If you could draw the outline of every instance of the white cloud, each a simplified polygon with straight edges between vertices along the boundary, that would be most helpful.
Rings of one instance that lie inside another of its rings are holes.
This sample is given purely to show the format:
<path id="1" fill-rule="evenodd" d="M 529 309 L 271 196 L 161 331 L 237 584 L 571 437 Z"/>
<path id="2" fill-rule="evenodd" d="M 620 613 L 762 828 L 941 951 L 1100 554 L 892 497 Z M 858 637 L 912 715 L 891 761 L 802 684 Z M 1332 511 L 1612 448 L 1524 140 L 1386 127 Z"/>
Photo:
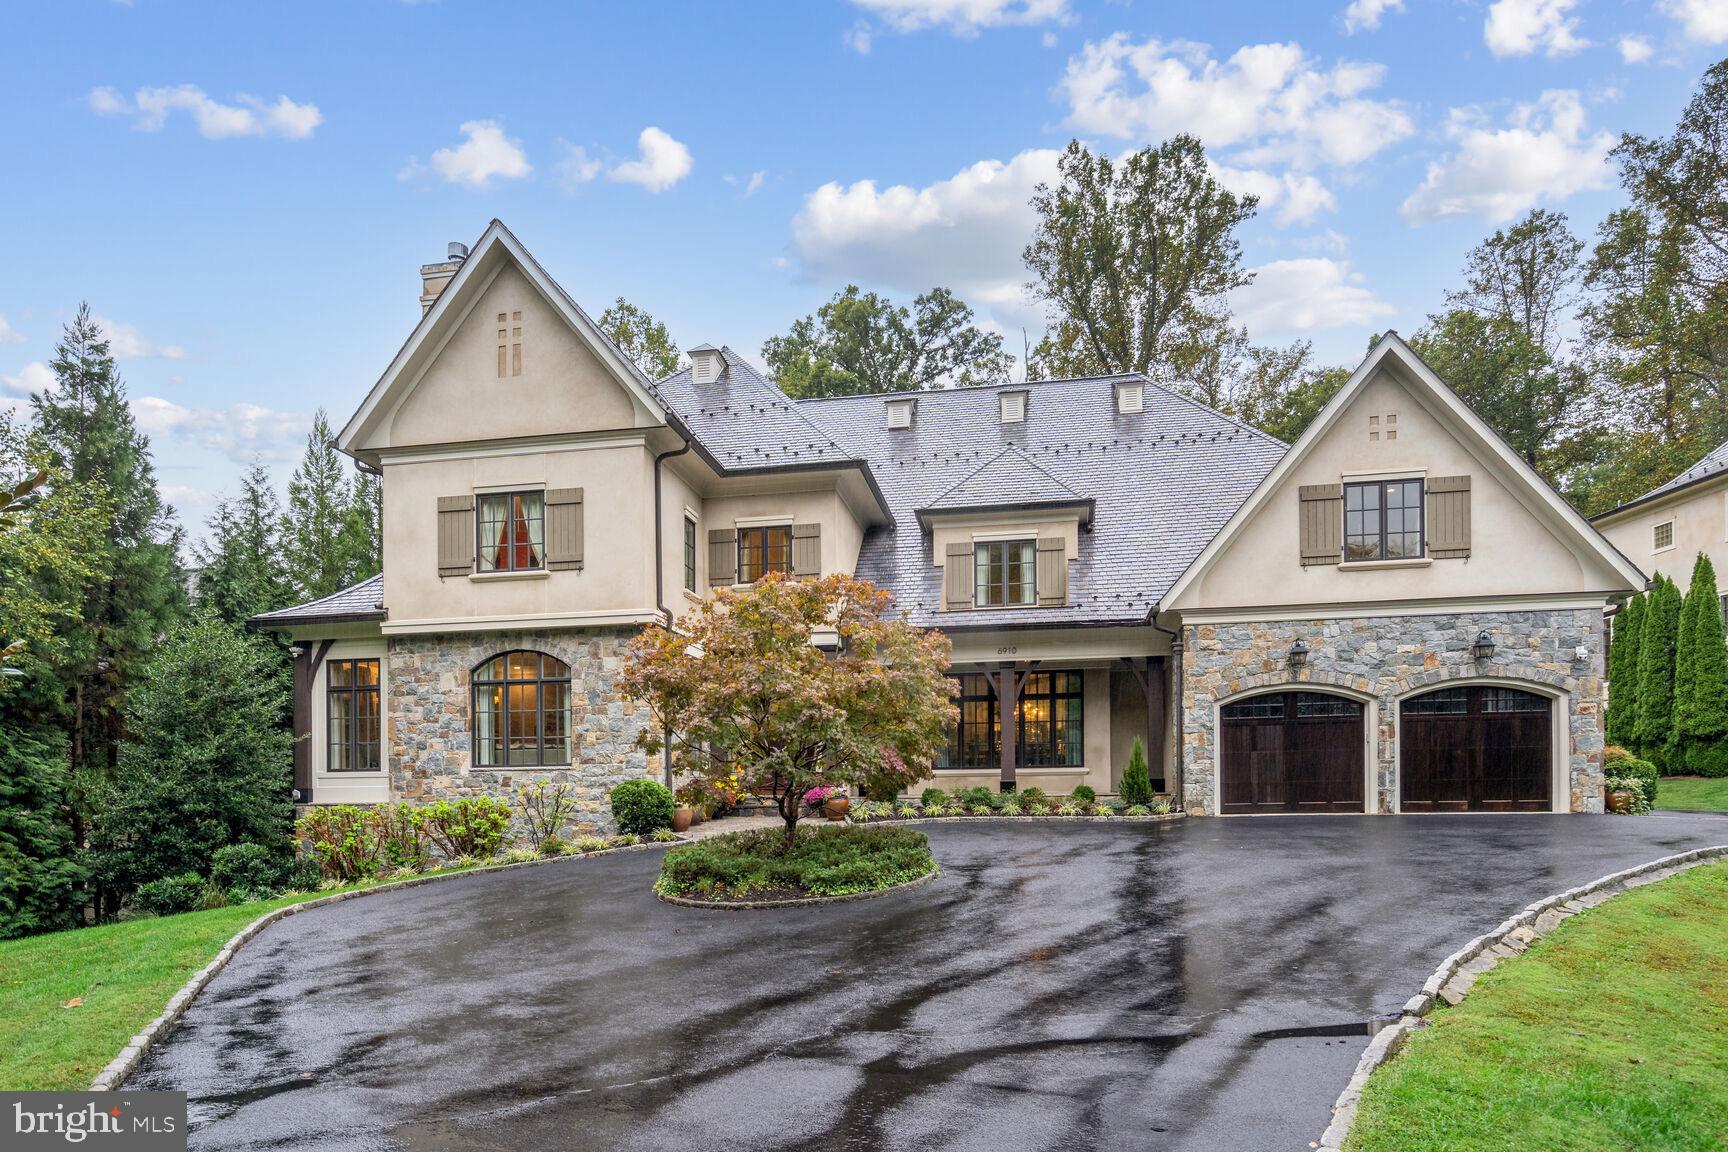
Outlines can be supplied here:
<path id="1" fill-rule="evenodd" d="M 1324 329 L 1365 325 L 1396 310 L 1366 287 L 1347 261 L 1319 257 L 1273 261 L 1254 269 L 1254 283 L 1231 292 L 1231 305 L 1236 316 L 1258 341 Z"/>
<path id="2" fill-rule="evenodd" d="M 748 198 L 765 186 L 767 174 L 766 170 L 758 170 L 753 172 L 747 177 L 741 177 L 734 175 L 727 175 L 722 178 L 728 185 L 742 188 L 741 194 L 743 198 Z"/>
<path id="3" fill-rule="evenodd" d="M 1571 90 L 1545 91 L 1536 103 L 1517 105 L 1504 128 L 1490 127 L 1479 108 L 1452 109 L 1447 133 L 1458 145 L 1456 153 L 1429 165 L 1425 181 L 1402 203 L 1401 216 L 1413 226 L 1455 216 L 1479 216 L 1493 223 L 1503 223 L 1541 202 L 1557 202 L 1579 191 L 1608 187 L 1611 182 L 1607 154 L 1616 141 L 1606 130 L 1587 135 L 1587 116 L 1578 92 Z"/>
<path id="4" fill-rule="evenodd" d="M 844 185 L 831 181 L 808 195 L 793 222 L 793 247 L 807 276 L 837 281 L 851 281 L 915 292 L 939 285 L 949 287 L 974 304 L 990 307 L 1004 324 L 1038 323 L 1037 313 L 1024 297 L 1021 252 L 1033 235 L 1037 220 L 1028 202 L 1037 184 L 1058 180 L 1058 150 L 1025 150 L 1006 162 L 983 160 L 949 177 L 918 188 L 901 184 L 881 188 L 871 179 Z"/>
<path id="5" fill-rule="evenodd" d="M 520 179 L 530 175 L 532 169 L 519 140 L 508 138 L 498 120 L 467 120 L 458 129 L 467 139 L 456 147 L 439 149 L 430 156 L 430 168 L 449 182 L 466 184 L 475 188 L 488 188 L 494 179 Z M 419 175 L 425 169 L 412 159 L 399 175 L 405 179 Z"/>
<path id="6" fill-rule="evenodd" d="M 1708 44 L 1718 44 L 1728 41 L 1728 4 L 1720 0 L 1659 0 L 1657 7 L 1662 13 L 1679 22 L 1686 36 L 1693 41 Z"/>
<path id="7" fill-rule="evenodd" d="M 554 165 L 554 174 L 557 184 L 567 191 L 593 180 L 601 171 L 603 164 L 599 159 L 590 157 L 583 147 L 560 140 L 559 144 L 565 155 Z"/>
<path id="8" fill-rule="evenodd" d="M 15 375 L 0 375 L 0 389 L 15 396 L 24 397 L 39 393 L 44 394 L 52 392 L 57 386 L 58 382 L 52 371 L 43 362 L 29 362 Z"/>
<path id="9" fill-rule="evenodd" d="M 1187 42 L 1150 40 L 1136 44 L 1120 32 L 1100 43 L 1089 43 L 1071 60 L 1059 85 L 1069 102 L 1069 125 L 1084 131 L 1143 141 L 1161 140 L 1181 131 L 1195 134 L 1212 152 L 1240 149 L 1235 159 L 1253 165 L 1280 163 L 1302 166 L 1359 164 L 1415 131 L 1414 121 L 1400 102 L 1369 99 L 1364 94 L 1380 85 L 1386 70 L 1379 64 L 1343 61 L 1326 68 L 1295 43 L 1246 45 L 1222 62 L 1211 57 L 1206 46 Z"/>
<path id="10" fill-rule="evenodd" d="M 985 28 L 1013 25 L 1033 25 L 1052 22 L 1066 23 L 1074 19 L 1067 0 L 852 0 L 855 5 L 875 15 L 896 31 L 913 32 L 929 28 L 940 27 L 959 35 L 974 36 Z"/>
<path id="11" fill-rule="evenodd" d="M 1370 31 L 1378 29 L 1385 12 L 1404 12 L 1404 0 L 1353 0 L 1343 12 L 1343 22 L 1346 33 L 1352 35 L 1360 31 Z"/>
<path id="12" fill-rule="evenodd" d="M 1641 64 L 1651 59 L 1654 52 L 1653 46 L 1647 38 L 1635 35 L 1627 35 L 1620 38 L 1617 46 L 1623 62 L 1627 64 Z"/>
<path id="13" fill-rule="evenodd" d="M 26 337 L 12 328 L 4 316 L 0 314 L 0 344 L 14 344 L 26 342 Z"/>
<path id="14" fill-rule="evenodd" d="M 225 408 L 190 408 L 159 397 L 134 397 L 131 404 L 138 427 L 152 438 L 174 438 L 225 454 L 230 460 L 248 464 L 256 457 L 270 462 L 294 460 L 312 423 L 309 417 L 249 404 L 238 404 Z"/>
<path id="15" fill-rule="evenodd" d="M 118 360 L 154 358 L 179 360 L 187 357 L 186 349 L 178 345 L 160 345 L 145 335 L 133 325 L 117 322 L 100 315 L 93 315 L 92 319 L 102 331 L 109 343 L 112 355 Z"/>
<path id="16" fill-rule="evenodd" d="M 1322 211 L 1335 211 L 1336 204 L 1333 194 L 1319 179 L 1310 174 L 1294 172 L 1273 173 L 1255 169 L 1239 169 L 1221 165 L 1213 165 L 1214 174 L 1225 187 L 1239 196 L 1252 194 L 1259 198 L 1261 210 L 1276 211 L 1276 218 L 1280 224 L 1309 223 Z"/>
<path id="17" fill-rule="evenodd" d="M 871 27 L 867 22 L 859 21 L 852 26 L 843 36 L 843 44 L 850 50 L 860 55 L 870 55 L 873 45 L 873 32 Z"/>
<path id="18" fill-rule="evenodd" d="M 649 191 L 657 193 L 672 187 L 689 174 L 693 167 L 693 161 L 688 148 L 658 127 L 648 126 L 639 134 L 639 159 L 617 164 L 607 172 L 608 180 L 637 184 Z"/>
<path id="19" fill-rule="evenodd" d="M 201 135 L 210 140 L 245 136 L 274 136 L 295 140 L 308 138 L 323 121 L 321 111 L 312 103 L 299 103 L 280 95 L 274 103 L 246 94 L 236 94 L 234 104 L 221 104 L 195 85 L 185 84 L 172 87 L 139 87 L 130 100 L 113 87 L 98 87 L 89 92 L 88 103 L 99 115 L 131 117 L 137 130 L 152 132 L 163 130 L 171 114 L 182 111 L 192 117 Z"/>
<path id="20" fill-rule="evenodd" d="M 1489 10 L 1484 26 L 1484 39 L 1494 56 L 1524 56 L 1541 49 L 1551 58 L 1576 52 L 1588 46 L 1590 42 L 1577 35 L 1577 20 L 1568 14 L 1578 0 L 1495 0 Z"/>

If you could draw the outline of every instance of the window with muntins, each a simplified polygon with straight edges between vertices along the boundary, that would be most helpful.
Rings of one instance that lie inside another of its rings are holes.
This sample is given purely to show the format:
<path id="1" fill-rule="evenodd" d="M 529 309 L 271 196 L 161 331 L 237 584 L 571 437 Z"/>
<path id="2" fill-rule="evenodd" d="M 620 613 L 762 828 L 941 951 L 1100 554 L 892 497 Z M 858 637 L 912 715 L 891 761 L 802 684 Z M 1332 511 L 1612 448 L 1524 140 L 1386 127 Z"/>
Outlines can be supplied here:
<path id="1" fill-rule="evenodd" d="M 326 770 L 332 772 L 373 772 L 381 769 L 380 659 L 344 659 L 327 662 L 326 714 L 328 733 L 328 751 Z"/>
<path id="2" fill-rule="evenodd" d="M 683 523 L 683 578 L 685 590 L 694 592 L 696 588 L 697 524 L 695 520 L 687 516 Z"/>
<path id="3" fill-rule="evenodd" d="M 981 542 L 975 546 L 975 606 L 982 607 L 1037 605 L 1036 573 L 1037 561 L 1037 540 L 1009 541 Z"/>
<path id="4" fill-rule="evenodd" d="M 1420 478 L 1379 482 L 1345 484 L 1344 489 L 1345 533 L 1344 561 L 1349 562 L 1420 558 L 1423 554 L 1423 482 Z"/>
<path id="5" fill-rule="evenodd" d="M 568 666 L 554 657 L 535 652 L 519 651 L 499 655 L 479 667 L 473 675 L 473 718 L 474 763 L 476 767 L 565 766 L 571 763 L 570 674 Z"/>
<path id="6" fill-rule="evenodd" d="M 1037 672 L 1027 675 L 1016 709 L 1017 759 L 1021 767 L 1079 767 L 1084 765 L 1083 680 L 1080 672 Z M 997 771 L 1000 766 L 1000 729 L 997 698 L 986 676 L 970 673 L 951 676 L 960 687 L 958 721 L 949 728 L 947 741 L 938 756 L 937 767 L 942 769 Z"/>
<path id="7" fill-rule="evenodd" d="M 739 528 L 738 533 L 738 582 L 744 584 L 754 583 L 770 572 L 791 573 L 791 525 Z"/>
<path id="8" fill-rule="evenodd" d="M 1674 521 L 1668 521 L 1654 525 L 1653 533 L 1653 547 L 1658 550 L 1664 549 L 1674 546 Z"/>
<path id="9" fill-rule="evenodd" d="M 477 523 L 479 568 L 480 572 L 537 570 L 544 567 L 545 519 L 545 499 L 543 491 L 512 492 L 479 495 Z"/>

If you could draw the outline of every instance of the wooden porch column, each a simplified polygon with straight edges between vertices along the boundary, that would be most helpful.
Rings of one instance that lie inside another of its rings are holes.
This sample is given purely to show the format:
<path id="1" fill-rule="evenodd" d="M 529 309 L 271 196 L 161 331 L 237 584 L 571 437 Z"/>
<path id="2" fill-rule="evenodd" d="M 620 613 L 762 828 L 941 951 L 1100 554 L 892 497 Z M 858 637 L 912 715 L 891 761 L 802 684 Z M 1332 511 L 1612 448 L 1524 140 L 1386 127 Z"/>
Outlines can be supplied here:
<path id="1" fill-rule="evenodd" d="M 326 640 L 295 645 L 295 654 L 292 665 L 293 674 L 292 769 L 294 803 L 311 803 L 313 798 L 313 781 L 310 752 L 312 713 L 312 693 L 318 671 L 334 641 Z"/>
<path id="2" fill-rule="evenodd" d="M 1037 665 L 1039 661 L 1032 661 L 1021 667 L 1009 662 L 1001 663 L 996 670 L 983 672 L 996 695 L 998 724 L 1000 732 L 1000 790 L 1005 793 L 1016 788 L 1018 759 L 1018 734 L 1017 715 L 1019 694 L 1031 669 Z"/>

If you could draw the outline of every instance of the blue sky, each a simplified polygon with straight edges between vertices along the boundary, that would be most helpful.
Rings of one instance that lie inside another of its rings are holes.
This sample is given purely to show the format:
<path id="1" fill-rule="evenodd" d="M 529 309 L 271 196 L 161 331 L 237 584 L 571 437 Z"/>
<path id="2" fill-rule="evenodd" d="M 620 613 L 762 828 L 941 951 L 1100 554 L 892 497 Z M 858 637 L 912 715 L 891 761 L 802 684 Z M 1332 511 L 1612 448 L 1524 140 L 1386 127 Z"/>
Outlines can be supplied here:
<path id="1" fill-rule="evenodd" d="M 1234 302 L 1257 341 L 1311 339 L 1324 362 L 1353 361 L 1373 331 L 1414 331 L 1455 282 L 1464 252 L 1494 228 L 1538 204 L 1563 209 L 1584 236 L 1621 200 L 1603 153 L 1620 132 L 1669 132 L 1701 71 L 1728 52 L 1728 0 L 1338 0 L 1321 3 L 1086 3 L 1081 0 L 905 0 L 657 5 L 357 1 L 256 5 L 52 0 L 0 12 L 0 225 L 7 240 L 0 282 L 0 407 L 42 386 L 59 328 L 84 299 L 109 327 L 165 488 L 195 536 L 216 497 L 255 455 L 285 478 L 317 406 L 345 421 L 417 319 L 417 267 L 500 216 L 592 313 L 621 294 L 667 321 L 681 345 L 723 341 L 748 353 L 851 280 L 905 299 L 930 285 L 952 286 L 1019 350 L 1022 326 L 1037 340 L 1040 311 L 1020 296 L 1027 196 L 1071 136 L 1116 153 L 1187 130 L 1200 135 L 1228 183 L 1263 194 L 1261 212 L 1242 237 L 1258 282 Z"/>

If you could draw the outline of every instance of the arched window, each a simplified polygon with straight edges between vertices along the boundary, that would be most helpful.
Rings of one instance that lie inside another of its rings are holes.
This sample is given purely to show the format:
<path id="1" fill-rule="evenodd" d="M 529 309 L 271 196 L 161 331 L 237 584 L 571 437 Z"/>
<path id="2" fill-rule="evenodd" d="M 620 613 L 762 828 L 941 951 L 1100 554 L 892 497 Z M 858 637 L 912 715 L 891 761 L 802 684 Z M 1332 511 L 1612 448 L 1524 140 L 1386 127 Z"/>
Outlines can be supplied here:
<path id="1" fill-rule="evenodd" d="M 570 675 L 568 666 L 554 657 L 535 652 L 519 651 L 498 655 L 475 669 L 473 677 L 474 766 L 481 768 L 528 766 L 567 766 L 571 761 L 570 726 Z"/>

